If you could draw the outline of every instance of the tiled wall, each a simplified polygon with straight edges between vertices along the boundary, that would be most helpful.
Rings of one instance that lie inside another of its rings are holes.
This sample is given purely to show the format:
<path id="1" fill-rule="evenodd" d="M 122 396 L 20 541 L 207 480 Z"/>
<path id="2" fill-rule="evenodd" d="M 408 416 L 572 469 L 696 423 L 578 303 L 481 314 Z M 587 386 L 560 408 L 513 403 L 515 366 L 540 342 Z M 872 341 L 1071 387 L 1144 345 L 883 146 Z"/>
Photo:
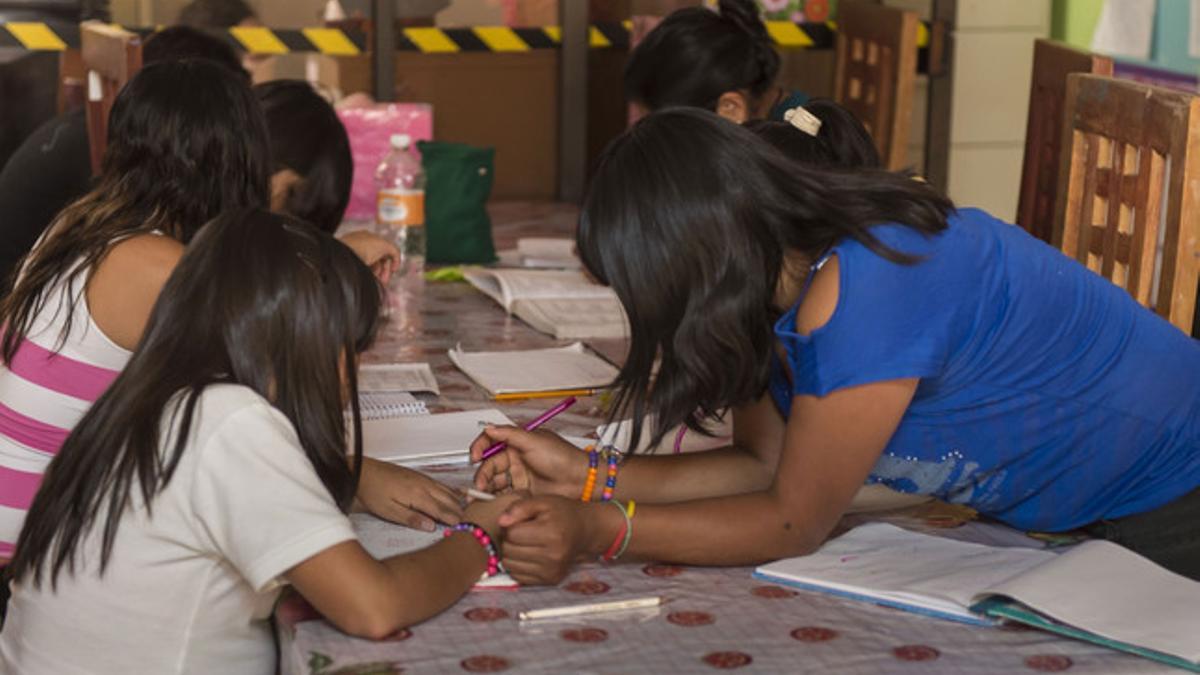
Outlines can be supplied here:
<path id="1" fill-rule="evenodd" d="M 1032 63 L 1033 40 L 1050 34 L 1051 0 L 959 0 L 955 45 L 949 195 L 960 204 L 980 207 L 1010 221 L 1015 217 L 1021 170 Z M 910 162 L 920 166 L 924 148 L 926 80 L 920 76 L 917 85 L 909 158 Z M 917 11 L 926 20 L 929 15 L 931 0 L 884 0 L 887 4 Z"/>

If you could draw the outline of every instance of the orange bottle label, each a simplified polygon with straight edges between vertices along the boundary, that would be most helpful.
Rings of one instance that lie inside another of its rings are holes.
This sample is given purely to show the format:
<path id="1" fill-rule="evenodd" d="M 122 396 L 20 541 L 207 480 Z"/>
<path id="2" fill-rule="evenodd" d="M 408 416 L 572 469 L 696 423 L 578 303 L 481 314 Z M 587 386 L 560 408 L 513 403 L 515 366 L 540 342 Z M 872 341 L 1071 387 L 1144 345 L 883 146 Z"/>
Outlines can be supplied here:
<path id="1" fill-rule="evenodd" d="M 418 227 L 424 225 L 424 191 L 419 190 L 386 189 L 378 191 L 377 202 L 377 221 L 381 224 L 394 228 L 407 227 Z"/>

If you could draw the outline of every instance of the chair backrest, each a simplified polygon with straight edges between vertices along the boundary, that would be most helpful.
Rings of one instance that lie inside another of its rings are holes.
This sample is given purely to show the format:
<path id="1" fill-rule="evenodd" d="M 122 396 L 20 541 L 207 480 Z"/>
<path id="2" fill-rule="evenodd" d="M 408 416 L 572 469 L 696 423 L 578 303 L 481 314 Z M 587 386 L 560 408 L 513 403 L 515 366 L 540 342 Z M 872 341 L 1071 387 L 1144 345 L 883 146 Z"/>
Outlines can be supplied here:
<path id="1" fill-rule="evenodd" d="M 885 167 L 892 169 L 904 168 L 912 113 L 912 105 L 917 67 L 919 19 L 916 13 L 878 5 L 844 0 L 838 7 L 834 99 L 855 114 L 863 123 L 874 139 Z"/>
<path id="2" fill-rule="evenodd" d="M 81 44 L 82 58 L 88 81 L 88 97 L 86 110 L 90 155 L 93 173 L 98 175 L 106 143 L 108 117 L 118 92 L 142 67 L 142 42 L 141 37 L 117 26 L 89 20 L 81 25 Z"/>
<path id="3" fill-rule="evenodd" d="M 1156 311 L 1186 332 L 1192 331 L 1200 263 L 1200 97 L 1179 91 L 1096 75 L 1070 74 L 1068 80 L 1053 243 L 1066 253 L 1125 289 L 1140 303 Z"/>
<path id="4" fill-rule="evenodd" d="M 1066 96 L 1067 76 L 1072 73 L 1088 73 L 1112 76 L 1114 63 L 1111 58 L 1075 49 L 1054 41 L 1038 39 L 1035 43 L 1022 176 L 1016 223 L 1038 238 L 1048 242 L 1052 239 L 1063 125 L 1064 100 Z"/>

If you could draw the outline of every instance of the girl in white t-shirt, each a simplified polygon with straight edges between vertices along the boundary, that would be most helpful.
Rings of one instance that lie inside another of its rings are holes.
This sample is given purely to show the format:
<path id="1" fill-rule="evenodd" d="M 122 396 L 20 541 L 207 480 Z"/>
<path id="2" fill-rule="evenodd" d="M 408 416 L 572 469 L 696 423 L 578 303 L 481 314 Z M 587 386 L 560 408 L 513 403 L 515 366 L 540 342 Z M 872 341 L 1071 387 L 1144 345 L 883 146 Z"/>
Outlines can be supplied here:
<path id="1" fill-rule="evenodd" d="M 356 540 L 348 519 L 362 464 L 360 433 L 354 360 L 373 337 L 380 305 L 379 285 L 350 249 L 304 223 L 260 210 L 221 215 L 197 236 L 166 283 L 130 363 L 81 420 L 49 468 L 26 521 L 10 570 L 13 594 L 6 627 L 0 635 L 0 673 L 272 673 L 276 656 L 267 621 L 282 585 L 289 582 L 334 625 L 351 634 L 377 639 L 439 613 L 460 597 L 496 560 L 497 518 L 510 499 L 472 503 L 455 533 L 428 549 L 377 562 Z"/>

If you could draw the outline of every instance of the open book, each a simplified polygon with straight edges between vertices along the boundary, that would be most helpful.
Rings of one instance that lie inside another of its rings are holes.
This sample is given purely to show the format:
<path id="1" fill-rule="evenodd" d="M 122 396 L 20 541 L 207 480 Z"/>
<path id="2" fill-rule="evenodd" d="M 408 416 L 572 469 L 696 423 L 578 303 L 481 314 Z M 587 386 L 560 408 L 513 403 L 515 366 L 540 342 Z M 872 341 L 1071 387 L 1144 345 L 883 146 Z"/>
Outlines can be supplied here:
<path id="1" fill-rule="evenodd" d="M 463 272 L 465 279 L 479 290 L 495 300 L 507 311 L 527 322 L 535 329 L 562 339 L 624 337 L 628 335 L 628 322 L 615 293 L 609 288 L 592 283 L 579 271 L 471 268 Z"/>
<path id="2" fill-rule="evenodd" d="M 857 527 L 808 556 L 777 561 L 757 568 L 754 576 L 766 580 L 967 623 L 992 624 L 1002 619 L 1017 620 L 1022 611 L 1047 625 L 1063 627 L 1055 632 L 1200 671 L 1200 585 L 1166 570 L 1116 544 L 1100 540 L 1087 541 L 1061 554 L 1042 549 L 995 547 L 915 533 L 888 524 L 874 523 Z"/>

